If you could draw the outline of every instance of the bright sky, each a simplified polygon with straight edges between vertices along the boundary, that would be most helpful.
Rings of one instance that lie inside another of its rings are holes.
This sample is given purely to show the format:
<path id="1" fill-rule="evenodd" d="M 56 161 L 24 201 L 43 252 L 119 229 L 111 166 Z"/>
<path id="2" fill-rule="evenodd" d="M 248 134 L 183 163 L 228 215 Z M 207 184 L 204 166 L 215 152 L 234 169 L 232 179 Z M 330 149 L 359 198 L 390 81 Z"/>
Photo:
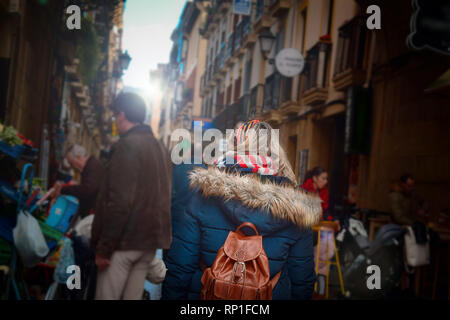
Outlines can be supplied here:
<path id="1" fill-rule="evenodd" d="M 125 4 L 123 44 L 123 51 L 127 50 L 132 59 L 128 69 L 123 77 L 124 85 L 149 90 L 149 71 L 156 69 L 158 63 L 168 63 L 170 51 L 172 44 L 170 37 L 172 32 L 177 25 L 179 17 L 186 1 L 187 0 L 127 0 Z"/>

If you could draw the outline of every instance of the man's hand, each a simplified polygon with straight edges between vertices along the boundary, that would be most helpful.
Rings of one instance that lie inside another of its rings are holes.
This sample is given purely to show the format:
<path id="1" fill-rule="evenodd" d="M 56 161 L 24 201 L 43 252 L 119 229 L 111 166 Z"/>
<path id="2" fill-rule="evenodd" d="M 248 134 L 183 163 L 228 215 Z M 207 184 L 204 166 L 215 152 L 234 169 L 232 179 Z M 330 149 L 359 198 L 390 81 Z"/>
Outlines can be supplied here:
<path id="1" fill-rule="evenodd" d="M 96 259 L 95 257 L 97 268 L 98 266 L 98 270 L 101 271 L 107 268 L 110 264 L 110 260 L 101 256 L 98 254 L 96 254 Z"/>
<path id="2" fill-rule="evenodd" d="M 51 196 L 54 199 L 58 198 L 61 192 L 62 186 L 62 184 L 58 181 L 54 184 L 53 189 L 54 187 L 54 191 Z"/>

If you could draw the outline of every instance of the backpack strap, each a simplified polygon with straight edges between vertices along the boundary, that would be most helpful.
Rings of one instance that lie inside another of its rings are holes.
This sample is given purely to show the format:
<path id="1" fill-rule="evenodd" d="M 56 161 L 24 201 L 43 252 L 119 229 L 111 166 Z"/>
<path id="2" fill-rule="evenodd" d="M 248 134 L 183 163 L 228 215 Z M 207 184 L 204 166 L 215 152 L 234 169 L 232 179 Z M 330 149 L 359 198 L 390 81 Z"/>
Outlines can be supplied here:
<path id="1" fill-rule="evenodd" d="M 246 227 L 250 228 L 254 231 L 256 235 L 259 235 L 258 231 L 256 227 L 253 223 L 249 222 L 245 222 L 243 223 L 237 228 L 235 232 L 240 233 L 243 235 L 244 235 L 241 230 L 241 228 Z"/>
<path id="2" fill-rule="evenodd" d="M 276 286 L 277 282 L 278 282 L 282 272 L 282 270 L 279 271 L 281 272 L 279 272 L 269 281 L 272 287 L 272 289 Z"/>
<path id="3" fill-rule="evenodd" d="M 201 260 L 200 263 L 201 268 L 203 272 L 207 269 L 207 267 L 203 260 Z"/>

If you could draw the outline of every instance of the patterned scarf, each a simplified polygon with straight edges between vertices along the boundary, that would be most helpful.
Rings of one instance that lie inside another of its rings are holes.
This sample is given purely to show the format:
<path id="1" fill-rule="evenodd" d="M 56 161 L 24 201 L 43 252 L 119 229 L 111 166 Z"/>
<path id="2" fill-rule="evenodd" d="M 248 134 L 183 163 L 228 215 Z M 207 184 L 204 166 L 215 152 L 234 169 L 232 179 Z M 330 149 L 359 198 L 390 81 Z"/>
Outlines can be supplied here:
<path id="1" fill-rule="evenodd" d="M 243 155 L 235 154 L 232 150 L 224 155 L 215 160 L 214 164 L 219 168 L 225 168 L 238 167 L 240 171 L 257 173 L 261 175 L 268 175 L 275 176 L 279 173 L 272 158 L 259 155 L 249 155 L 247 154 Z"/>

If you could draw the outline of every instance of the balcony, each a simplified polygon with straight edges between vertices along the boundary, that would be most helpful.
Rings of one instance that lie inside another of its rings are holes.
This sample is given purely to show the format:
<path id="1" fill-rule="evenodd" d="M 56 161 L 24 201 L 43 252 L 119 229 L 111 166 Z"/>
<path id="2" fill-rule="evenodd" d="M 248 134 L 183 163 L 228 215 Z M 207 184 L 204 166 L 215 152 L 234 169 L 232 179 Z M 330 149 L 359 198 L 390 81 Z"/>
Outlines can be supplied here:
<path id="1" fill-rule="evenodd" d="M 267 78 L 264 87 L 264 96 L 262 112 L 263 114 L 262 118 L 268 122 L 276 125 L 280 123 L 284 117 L 288 117 L 298 112 L 299 107 L 298 103 L 291 101 L 292 89 L 292 78 L 283 77 L 277 72 Z"/>
<path id="2" fill-rule="evenodd" d="M 214 73 L 213 71 L 214 65 L 212 64 L 211 63 L 207 69 L 207 75 L 205 88 L 208 89 L 210 89 L 213 83 L 213 79 Z"/>
<path id="3" fill-rule="evenodd" d="M 281 88 L 280 105 L 279 109 L 280 115 L 286 118 L 297 115 L 301 108 L 300 103 L 292 100 L 292 89 L 293 79 L 286 77 L 281 77 Z"/>
<path id="4" fill-rule="evenodd" d="M 243 40 L 242 47 L 247 48 L 251 47 L 255 44 L 257 40 L 257 36 L 255 32 L 253 32 L 252 27 L 251 21 L 250 17 L 246 17 L 243 21 Z"/>
<path id="5" fill-rule="evenodd" d="M 256 21 L 262 17 L 264 13 L 265 9 L 265 0 L 256 0 L 256 4 L 255 21 Z"/>
<path id="6" fill-rule="evenodd" d="M 308 50 L 306 58 L 306 64 L 304 74 L 302 78 L 302 96 L 304 104 L 313 106 L 323 104 L 328 98 L 327 73 L 331 52 L 331 43 L 327 41 L 319 41 L 315 46 Z"/>
<path id="7" fill-rule="evenodd" d="M 205 79 L 205 74 L 203 74 L 200 79 L 200 96 L 203 97 L 205 92 L 205 83 L 206 77 Z"/>
<path id="8" fill-rule="evenodd" d="M 249 98 L 248 115 L 248 119 L 251 120 L 255 119 L 255 118 L 260 112 L 262 108 L 263 92 L 264 86 L 261 84 L 257 85 L 251 89 Z"/>
<path id="9" fill-rule="evenodd" d="M 182 93 L 182 99 L 181 103 L 177 105 L 176 116 L 176 118 L 183 117 L 181 116 L 188 115 L 193 106 L 193 101 L 194 89 L 192 88 L 185 88 Z"/>
<path id="10" fill-rule="evenodd" d="M 213 70 L 214 76 L 218 73 L 220 64 L 220 58 L 218 54 L 214 60 L 214 67 L 213 67 L 214 69 Z"/>
<path id="11" fill-rule="evenodd" d="M 233 56 L 234 50 L 234 46 L 235 40 L 234 42 L 235 35 L 233 31 L 228 38 L 227 47 L 225 59 L 225 65 L 227 66 L 231 66 L 234 62 Z"/>
<path id="12" fill-rule="evenodd" d="M 242 121 L 245 122 L 250 120 L 249 116 L 250 110 L 250 93 L 248 93 L 244 95 L 239 99 L 240 107 L 240 111 L 238 117 L 238 121 Z"/>
<path id="13" fill-rule="evenodd" d="M 236 27 L 235 31 L 235 35 L 233 53 L 234 53 L 238 52 L 241 47 L 242 41 L 242 22 L 239 22 Z"/>
<path id="14" fill-rule="evenodd" d="M 267 78 L 264 87 L 263 113 L 272 110 L 278 109 L 280 102 L 281 77 L 280 73 L 275 72 Z"/>
<path id="15" fill-rule="evenodd" d="M 220 58 L 218 54 L 214 60 L 213 67 L 213 71 L 212 80 L 215 81 L 219 78 L 220 78 L 219 70 Z"/>
<path id="16" fill-rule="evenodd" d="M 290 0 L 269 0 L 269 11 L 270 15 L 277 18 L 281 18 L 285 16 L 289 11 L 290 7 L 291 9 L 292 1 Z"/>
<path id="17" fill-rule="evenodd" d="M 225 62 L 225 55 L 226 53 L 225 42 L 223 42 L 222 45 L 219 56 L 219 73 L 221 74 L 225 74 L 226 72 L 225 68 L 224 70 Z"/>
<path id="18" fill-rule="evenodd" d="M 216 128 L 220 130 L 224 133 L 225 133 L 226 129 L 234 129 L 235 126 L 239 120 L 238 121 L 239 115 L 239 102 L 231 105 L 224 106 L 223 111 L 218 114 L 215 119 Z"/>
<path id="19" fill-rule="evenodd" d="M 265 0 L 257 0 L 256 3 L 256 10 L 254 18 L 254 30 L 257 35 L 262 29 L 263 29 L 272 25 L 272 18 L 265 7 Z"/>
<path id="20" fill-rule="evenodd" d="M 219 13 L 226 13 L 231 6 L 231 0 L 218 0 L 218 9 Z"/>
<path id="21" fill-rule="evenodd" d="M 231 5 L 231 0 L 217 0 L 212 2 L 212 7 L 209 9 L 205 24 L 201 30 L 200 28 L 200 33 L 204 38 L 209 38 L 212 33 L 219 24 L 220 19 L 220 15 L 227 12 Z"/>
<path id="22" fill-rule="evenodd" d="M 364 81 L 365 75 L 363 61 L 364 63 L 365 50 L 368 34 L 364 17 L 358 16 L 349 21 L 339 28 L 339 34 L 334 75 L 333 80 L 335 88 L 340 91 L 345 91 L 348 87 L 361 85 Z"/>

